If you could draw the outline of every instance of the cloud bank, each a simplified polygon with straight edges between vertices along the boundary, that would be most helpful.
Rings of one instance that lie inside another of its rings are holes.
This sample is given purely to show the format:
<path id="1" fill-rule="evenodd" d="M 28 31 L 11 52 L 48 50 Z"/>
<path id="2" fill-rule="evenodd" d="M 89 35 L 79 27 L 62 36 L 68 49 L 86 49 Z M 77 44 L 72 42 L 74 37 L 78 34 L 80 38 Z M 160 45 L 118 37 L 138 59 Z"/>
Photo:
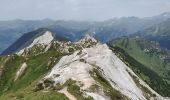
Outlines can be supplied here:
<path id="1" fill-rule="evenodd" d="M 63 20 L 61 19 L 68 20 L 103 20 L 110 19 L 116 17 L 131 16 L 144 17 L 148 17 L 156 15 L 165 12 L 169 12 L 170 10 L 170 0 L 0 0 L 0 20 L 22 19 L 33 20 L 48 18 L 55 20 Z"/>

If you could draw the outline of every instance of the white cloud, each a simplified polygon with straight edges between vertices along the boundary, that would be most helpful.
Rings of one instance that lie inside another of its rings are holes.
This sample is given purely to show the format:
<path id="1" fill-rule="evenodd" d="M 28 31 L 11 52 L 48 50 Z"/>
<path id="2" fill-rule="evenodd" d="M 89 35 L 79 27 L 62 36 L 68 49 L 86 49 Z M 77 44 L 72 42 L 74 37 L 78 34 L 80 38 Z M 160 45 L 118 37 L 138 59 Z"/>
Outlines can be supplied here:
<path id="1" fill-rule="evenodd" d="M 0 20 L 4 20 L 20 18 L 23 19 L 36 19 L 51 18 L 56 20 L 61 19 L 86 20 L 103 20 L 115 17 L 128 16 L 137 16 L 141 17 L 150 16 L 156 15 L 165 12 L 170 11 L 170 0 L 0 0 L 0 14 L 1 12 Z"/>

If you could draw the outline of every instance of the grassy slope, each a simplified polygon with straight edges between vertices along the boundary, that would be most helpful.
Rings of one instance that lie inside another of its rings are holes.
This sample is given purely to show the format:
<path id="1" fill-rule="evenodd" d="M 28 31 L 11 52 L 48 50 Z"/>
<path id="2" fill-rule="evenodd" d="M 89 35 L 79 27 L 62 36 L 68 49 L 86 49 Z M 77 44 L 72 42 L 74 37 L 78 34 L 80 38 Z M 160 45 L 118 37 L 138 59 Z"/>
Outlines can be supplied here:
<path id="1" fill-rule="evenodd" d="M 154 71 L 158 74 L 163 77 L 167 77 L 168 70 L 164 67 L 166 67 L 166 63 L 162 60 L 160 59 L 159 55 L 155 54 L 157 53 L 151 53 L 153 54 L 149 53 L 149 54 L 144 52 L 141 48 L 141 47 L 138 42 L 139 40 L 140 42 L 140 40 L 133 38 L 124 38 L 120 39 L 120 40 L 116 42 L 116 46 L 117 46 L 121 48 L 127 52 L 128 54 L 139 62 L 144 65 L 150 69 Z M 146 45 L 151 45 L 147 42 L 145 42 Z"/>
<path id="2" fill-rule="evenodd" d="M 170 84 L 168 84 L 169 80 L 169 76 L 167 74 L 168 72 L 164 66 L 165 66 L 165 64 L 162 59 L 161 61 L 160 59 L 156 53 L 148 54 L 143 51 L 139 45 L 137 40 L 133 38 L 123 38 L 115 42 L 116 44 L 116 46 L 112 47 L 115 49 L 113 49 L 128 65 L 128 66 L 132 68 L 132 70 L 146 82 L 155 90 L 159 93 L 164 96 L 170 96 L 168 93 L 170 92 Z M 146 41 L 145 45 L 148 45 Z M 164 80 L 167 79 L 166 81 Z"/>
<path id="3" fill-rule="evenodd" d="M 37 56 L 31 56 L 26 59 L 27 58 L 17 56 L 15 55 L 10 57 L 10 59 L 4 65 L 4 69 L 3 67 L 4 72 L 0 80 L 0 99 L 3 100 L 7 100 L 16 98 L 20 99 L 19 98 L 28 100 L 32 99 L 37 100 L 47 100 L 50 98 L 52 99 L 50 100 L 56 99 L 65 100 L 69 99 L 63 95 L 59 93 L 55 92 L 41 92 L 43 91 L 34 92 L 32 91 L 34 88 L 39 79 L 40 79 L 50 70 L 53 65 L 53 64 L 48 65 L 47 63 L 54 58 L 57 58 L 58 61 L 62 55 L 62 54 L 54 50 L 51 50 L 46 53 L 41 54 Z M 21 78 L 14 82 L 14 78 L 16 74 L 17 71 L 23 62 L 26 62 L 28 66 L 27 70 Z M 52 58 L 50 58 L 51 56 Z"/>

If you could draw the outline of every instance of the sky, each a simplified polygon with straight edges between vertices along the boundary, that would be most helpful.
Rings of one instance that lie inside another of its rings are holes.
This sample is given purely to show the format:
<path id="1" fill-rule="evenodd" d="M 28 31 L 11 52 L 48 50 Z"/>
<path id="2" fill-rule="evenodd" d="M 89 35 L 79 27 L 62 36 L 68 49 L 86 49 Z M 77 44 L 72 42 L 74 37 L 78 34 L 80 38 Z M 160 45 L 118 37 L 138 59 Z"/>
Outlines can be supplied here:
<path id="1" fill-rule="evenodd" d="M 154 16 L 160 14 L 164 12 L 170 12 L 170 0 L 0 0 L 0 20 L 11 20 L 15 19 L 34 20 L 43 19 L 47 18 L 55 20 L 95 20 L 95 21 L 111 19 L 115 17 L 125 17 L 129 16 L 144 17 L 149 17 Z"/>

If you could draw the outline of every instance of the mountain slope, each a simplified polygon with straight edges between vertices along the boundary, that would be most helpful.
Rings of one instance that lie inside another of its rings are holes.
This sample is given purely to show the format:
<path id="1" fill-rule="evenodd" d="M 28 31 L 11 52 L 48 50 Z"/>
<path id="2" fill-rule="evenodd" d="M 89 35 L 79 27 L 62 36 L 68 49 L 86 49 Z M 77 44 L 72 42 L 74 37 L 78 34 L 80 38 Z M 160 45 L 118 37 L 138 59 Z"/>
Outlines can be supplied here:
<path id="1" fill-rule="evenodd" d="M 46 19 L 42 20 L 14 20 L 4 21 L 0 21 L 0 41 L 1 39 L 0 46 L 0 53 L 2 53 L 2 51 L 3 51 L 12 44 L 20 37 L 25 33 L 27 33 L 40 28 L 49 26 L 50 25 L 54 23 L 54 21 Z M 9 38 L 10 36 L 10 40 Z"/>
<path id="2" fill-rule="evenodd" d="M 162 22 L 159 24 L 153 25 L 153 26 L 141 31 L 137 32 L 135 35 L 140 37 L 144 37 L 143 38 L 155 41 L 158 41 L 159 42 L 161 47 L 165 48 L 170 49 L 169 42 L 170 44 L 170 39 L 169 41 L 170 35 L 170 26 L 169 22 L 170 24 L 170 19 L 165 20 L 167 21 Z"/>
<path id="3" fill-rule="evenodd" d="M 31 99 L 42 100 L 42 99 L 47 100 L 50 98 L 57 99 L 68 100 L 65 96 L 59 93 L 51 92 L 46 93 L 42 92 L 33 92 L 34 86 L 36 85 L 36 81 L 40 78 L 46 73 L 48 72 L 53 65 L 55 61 L 57 62 L 60 58 L 62 55 L 62 53 L 53 50 L 49 50 L 48 53 L 37 55 L 39 56 L 33 57 L 35 56 L 23 57 L 19 57 L 15 55 L 12 55 L 6 58 L 7 57 L 2 57 L 2 58 L 1 62 L 3 62 L 2 60 L 7 60 L 6 63 L 2 64 L 1 65 L 1 69 L 2 73 L 0 77 L 1 78 L 0 83 L 1 92 L 0 93 L 1 97 L 0 98 L 1 100 L 18 99 L 24 99 L 22 98 L 29 100 Z M 21 65 L 24 65 L 22 64 L 26 63 L 27 67 L 23 72 L 19 72 Z M 16 80 L 17 73 L 20 73 L 20 75 Z M 50 62 L 52 63 L 49 63 Z"/>
<path id="4" fill-rule="evenodd" d="M 166 88 L 170 86 L 170 68 L 169 66 L 170 62 L 169 57 L 170 59 L 170 53 L 169 51 L 165 49 L 161 49 L 158 43 L 153 41 L 148 41 L 143 39 L 137 38 L 133 38 L 125 37 L 113 41 L 109 44 L 112 45 L 117 53 L 128 63 L 130 63 L 135 73 L 148 83 L 151 87 L 158 91 L 160 94 L 169 96 L 169 90 L 170 89 Z M 135 66 L 137 67 L 134 67 Z M 163 85 L 160 85 L 161 84 Z"/>
<path id="5" fill-rule="evenodd" d="M 45 99 L 43 100 L 56 99 L 67 100 L 69 99 L 62 94 L 58 92 L 57 93 L 53 91 L 47 93 L 43 92 L 33 92 L 34 88 L 36 85 L 37 81 L 47 73 L 62 56 L 66 54 L 58 49 L 59 45 L 51 41 L 53 40 L 52 35 L 49 31 L 45 31 L 45 33 L 38 34 L 32 43 L 28 43 L 27 47 L 24 47 L 24 53 L 20 54 L 21 56 L 14 54 L 7 56 L 1 56 L 0 59 L 0 89 L 1 89 L 0 93 L 1 97 L 0 98 L 1 100 L 18 99 L 24 99 L 28 100 L 33 99 L 40 100 Z M 49 33 L 44 37 L 42 36 L 47 33 Z M 46 45 L 48 45 L 46 50 Z M 29 49 L 26 48 L 30 47 L 29 48 Z M 34 41 L 37 40 L 39 41 Z"/>
<path id="6" fill-rule="evenodd" d="M 67 56 L 62 58 L 56 66 L 52 69 L 51 73 L 44 78 L 55 82 L 53 83 L 55 84 L 63 84 L 70 78 L 75 80 L 78 81 L 82 82 L 83 86 L 81 89 L 88 89 L 88 87 L 92 84 L 94 84 L 94 80 L 90 78 L 89 72 L 92 68 L 100 70 L 102 74 L 111 85 L 112 87 L 121 92 L 121 93 L 134 100 L 138 99 L 142 99 L 144 100 L 145 98 L 142 93 L 142 92 L 135 84 L 135 83 L 131 77 L 126 70 L 126 65 L 124 65 L 113 53 L 112 55 L 112 51 L 105 45 L 98 44 L 98 45 L 91 48 L 83 49 L 80 55 L 76 54 L 79 52 L 74 53 L 73 55 Z M 81 61 L 79 60 L 84 60 L 85 64 L 85 66 Z M 55 77 L 55 75 L 60 75 L 57 77 Z M 69 62 L 64 62 L 67 61 Z M 133 92 L 128 92 L 131 91 Z"/>
<path id="7" fill-rule="evenodd" d="M 58 36 L 51 32 L 47 29 L 43 28 L 40 29 L 36 30 L 32 32 L 30 32 L 26 34 L 25 34 L 20 38 L 13 44 L 5 50 L 2 54 L 2 55 L 6 55 L 18 52 L 18 51 L 22 51 L 19 53 L 23 53 L 24 52 L 24 48 L 27 47 L 28 50 L 30 48 L 34 46 L 32 45 L 38 44 L 42 44 L 46 45 L 53 41 L 54 40 L 67 40 L 62 37 Z"/>
<path id="8" fill-rule="evenodd" d="M 27 49 L 30 45 L 25 48 L 25 52 L 21 53 L 21 55 L 17 55 L 1 56 L 0 59 L 0 79 L 1 77 L 0 84 L 0 99 L 4 100 L 9 99 L 34 99 L 39 100 L 43 99 L 47 100 L 51 98 L 52 99 L 69 100 L 67 99 L 92 100 L 110 100 L 125 100 L 130 99 L 134 100 L 159 99 L 168 99 L 161 96 L 153 90 L 143 81 L 117 56 L 112 51 L 107 45 L 99 42 L 93 38 L 88 35 L 82 39 L 77 42 L 61 41 L 52 41 L 45 44 L 42 43 L 40 47 L 39 44 L 34 44 L 31 48 Z M 35 39 L 37 39 L 44 35 L 43 33 Z M 45 45 L 50 45 L 47 50 Z M 46 36 L 44 40 L 48 39 L 50 38 Z"/>

